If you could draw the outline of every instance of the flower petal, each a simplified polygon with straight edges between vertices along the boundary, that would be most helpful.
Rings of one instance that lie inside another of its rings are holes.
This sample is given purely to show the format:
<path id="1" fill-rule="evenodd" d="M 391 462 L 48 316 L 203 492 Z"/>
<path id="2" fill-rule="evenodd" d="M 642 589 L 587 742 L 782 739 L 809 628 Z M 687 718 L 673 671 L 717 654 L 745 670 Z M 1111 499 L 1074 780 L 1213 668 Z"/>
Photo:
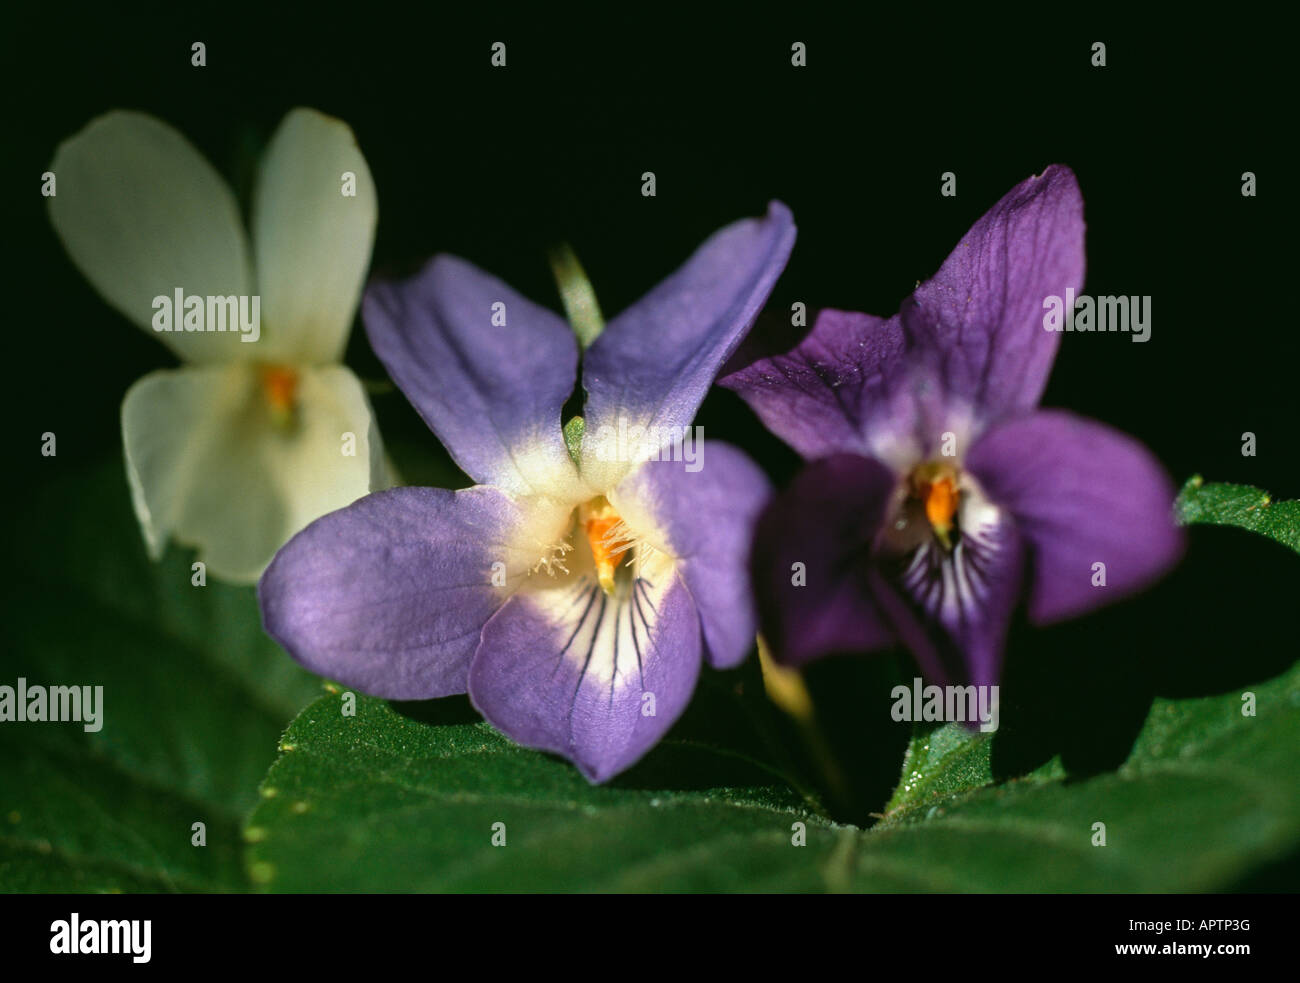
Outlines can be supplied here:
<path id="1" fill-rule="evenodd" d="M 160 555 L 169 537 L 197 548 L 212 575 L 236 582 L 254 582 L 280 545 L 312 520 L 367 493 L 383 468 L 382 451 L 366 397 L 353 373 L 342 367 L 299 370 L 295 420 L 288 429 L 274 421 L 257 369 L 245 363 L 154 372 L 134 383 L 122 405 L 122 428 L 128 474 L 134 505 L 152 555 Z"/>
<path id="2" fill-rule="evenodd" d="M 949 399 L 965 401 L 986 420 L 1038 405 L 1059 344 L 1060 334 L 1043 329 L 1044 299 L 1081 288 L 1084 270 L 1084 229 L 1082 197 L 1072 171 L 1058 164 L 1016 186 L 971 227 L 934 277 L 919 286 L 900 311 L 914 356 L 936 372 Z"/>
<path id="3" fill-rule="evenodd" d="M 575 385 L 578 354 L 574 335 L 560 317 L 522 297 L 501 281 L 458 258 L 440 254 L 413 278 L 400 283 L 375 283 L 366 290 L 362 312 L 371 344 L 399 387 L 466 473 L 480 483 L 494 485 L 515 493 L 558 493 L 557 488 L 575 483 L 577 475 L 561 432 L 561 411 Z"/>
<path id="4" fill-rule="evenodd" d="M 193 296 L 238 296 L 252 293 L 247 246 L 235 200 L 224 180 L 180 133 L 151 115 L 119 110 L 100 116 L 59 146 L 50 167 L 57 180 L 56 194 L 48 198 L 51 223 L 72 260 L 109 305 L 152 334 L 153 299 L 161 295 L 171 300 L 178 288 Z M 257 345 L 241 344 L 241 333 L 167 331 L 155 335 L 185 361 L 211 363 L 251 357 Z"/>
<path id="5" fill-rule="evenodd" d="M 341 121 L 304 107 L 289 111 L 274 134 L 261 163 L 254 200 L 252 226 L 265 331 L 259 345 L 258 359 L 303 364 L 328 364 L 341 361 L 370 258 L 377 218 L 377 197 L 370 171 L 349 127 Z M 351 173 L 353 194 L 344 195 L 344 175 Z"/>
<path id="6" fill-rule="evenodd" d="M 850 454 L 828 456 L 808 464 L 766 508 L 758 522 L 752 560 L 753 577 L 764 635 L 778 661 L 798 666 L 830 654 L 868 651 L 889 645 L 895 637 L 869 592 L 867 575 L 871 545 L 883 520 L 895 478 L 879 461 Z"/>
<path id="7" fill-rule="evenodd" d="M 973 226 L 933 279 L 920 286 L 894 319 L 830 310 L 820 312 L 809 335 L 787 354 L 761 358 L 721 379 L 719 384 L 737 391 L 770 429 L 808 459 L 844 450 L 875 457 L 900 470 L 934 453 L 946 433 L 964 450 L 986 424 L 1007 413 L 1036 406 L 1059 345 L 1059 334 L 1043 330 L 1044 299 L 1081 286 L 1083 271 L 1082 201 L 1072 172 L 1057 165 L 1016 187 Z"/>
<path id="8" fill-rule="evenodd" d="M 632 530 L 655 528 L 662 531 L 665 542 L 656 546 L 669 552 L 698 610 L 703 628 L 707 661 L 716 668 L 729 668 L 741 663 L 753 648 L 757 622 L 747 566 L 755 521 L 771 490 L 765 474 L 738 449 L 716 442 L 694 444 L 695 461 L 653 461 L 645 463 L 620 484 L 610 496 L 611 504 Z"/>
<path id="9" fill-rule="evenodd" d="M 752 325 L 786 263 L 794 243 L 795 229 L 789 210 L 780 202 L 772 202 L 765 218 L 738 221 L 713 234 L 684 265 L 639 300 L 612 320 L 583 356 L 583 385 L 587 393 L 585 416 L 588 434 L 594 434 L 602 425 L 617 426 L 621 417 L 629 427 L 668 428 L 688 425 L 720 367 Z"/>
<path id="10" fill-rule="evenodd" d="M 891 430 L 892 408 L 888 383 L 897 372 L 905 341 L 898 317 L 887 320 L 865 314 L 826 309 L 819 312 L 807 337 L 788 353 L 762 358 L 719 379 L 719 385 L 736 391 L 752 408 L 767 428 L 808 460 L 846 451 L 871 456 L 870 433 Z"/>
<path id="11" fill-rule="evenodd" d="M 483 628 L 481 645 L 470 666 L 469 693 L 475 706 L 492 725 L 520 744 L 557 753 L 571 760 L 591 782 L 603 782 L 634 764 L 664 735 L 688 704 L 700 667 L 701 640 L 700 621 L 690 593 L 666 562 L 650 575 L 626 582 L 615 597 L 606 596 L 588 571 L 554 584 L 543 582 L 539 590 L 530 585 L 515 594 Z"/>
<path id="12" fill-rule="evenodd" d="M 482 627 L 517 584 L 523 560 L 510 542 L 523 517 L 518 506 L 506 495 L 488 486 L 464 489 L 400 488 L 372 494 L 311 524 L 281 549 L 260 581 L 259 594 L 266 630 L 298 661 L 312 671 L 374 695 L 396 699 L 424 699 L 465 692 L 468 669 Z M 494 562 L 510 568 L 510 582 L 493 585 Z"/>
<path id="13" fill-rule="evenodd" d="M 899 639 L 910 649 L 928 679 L 940 685 L 956 683 L 990 686 L 998 683 L 1009 622 L 1019 599 L 1024 561 L 1023 540 L 1009 514 L 985 502 L 962 506 L 960 538 L 950 552 L 931 539 L 901 557 L 877 553 L 869 577 L 874 598 Z"/>
<path id="14" fill-rule="evenodd" d="M 1028 604 L 1029 617 L 1040 623 L 1059 621 L 1115 600 L 1156 580 L 1181 557 L 1185 537 L 1172 521 L 1173 485 L 1152 455 L 1135 439 L 1096 422 L 1061 411 L 1038 411 L 991 428 L 972 448 L 966 463 L 992 499 L 1012 512 L 1032 551 L 1032 575 Z M 1094 563 L 1105 563 L 1105 586 L 1094 586 Z"/>

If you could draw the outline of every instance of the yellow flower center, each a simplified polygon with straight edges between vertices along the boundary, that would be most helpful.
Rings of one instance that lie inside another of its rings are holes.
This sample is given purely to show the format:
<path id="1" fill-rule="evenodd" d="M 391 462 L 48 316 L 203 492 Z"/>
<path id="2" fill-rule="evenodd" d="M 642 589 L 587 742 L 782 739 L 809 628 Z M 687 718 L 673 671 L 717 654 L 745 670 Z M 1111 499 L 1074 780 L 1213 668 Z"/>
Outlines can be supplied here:
<path id="1" fill-rule="evenodd" d="M 615 574 L 633 544 L 633 540 L 624 522 L 604 496 L 598 496 L 579 507 L 578 522 L 585 532 L 595 566 L 598 581 L 606 594 L 613 595 L 615 585 Z"/>
<path id="2" fill-rule="evenodd" d="M 260 374 L 263 391 L 273 419 L 280 427 L 287 427 L 293 423 L 297 405 L 297 394 L 299 379 L 297 371 L 290 367 L 278 365 L 263 365 L 260 370 Z"/>
<path id="3" fill-rule="evenodd" d="M 915 470 L 911 476 L 911 489 L 913 497 L 921 503 L 926 518 L 935 536 L 946 550 L 952 548 L 951 534 L 954 527 L 954 520 L 960 504 L 959 476 L 955 466 L 941 462 L 928 462 Z"/>

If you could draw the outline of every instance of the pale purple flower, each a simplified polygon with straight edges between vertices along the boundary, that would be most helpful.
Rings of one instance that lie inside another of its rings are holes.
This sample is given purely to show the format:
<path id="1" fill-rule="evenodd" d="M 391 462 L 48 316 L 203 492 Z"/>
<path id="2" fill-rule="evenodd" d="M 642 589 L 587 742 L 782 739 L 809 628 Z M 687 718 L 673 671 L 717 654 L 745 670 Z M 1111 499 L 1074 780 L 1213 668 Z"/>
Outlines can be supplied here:
<path id="1" fill-rule="evenodd" d="M 1148 585 L 1178 559 L 1184 542 L 1171 517 L 1173 487 L 1154 457 L 1135 440 L 1095 421 L 1038 406 L 1061 336 L 1044 328 L 1045 301 L 1081 288 L 1084 269 L 1084 206 L 1072 171 L 1055 165 L 1013 189 L 971 228 L 934 277 L 920 286 L 891 319 L 826 309 L 803 341 L 787 354 L 760 359 L 719 381 L 740 393 L 768 427 L 810 462 L 760 518 L 752 564 L 764 632 L 780 660 L 797 665 L 833 652 L 865 651 L 903 643 L 930 679 L 989 685 L 998 681 L 1008 623 L 1021 598 L 1032 621 L 1045 624 L 1077 615 Z"/>
<path id="2" fill-rule="evenodd" d="M 560 415 L 578 376 L 579 348 L 566 322 L 463 260 L 440 255 L 409 282 L 371 286 L 362 308 L 371 343 L 392 377 L 476 485 L 462 490 L 402 488 L 371 495 L 312 524 L 281 549 L 260 583 L 266 630 L 308 669 L 373 695 L 419 700 L 466 692 L 486 720 L 519 743 L 565 755 L 592 781 L 603 781 L 629 767 L 657 742 L 686 707 L 704 659 L 717 668 L 735 666 L 749 653 L 756 625 L 745 565 L 754 520 L 769 492 L 764 476 L 746 457 L 725 445 L 706 443 L 696 463 L 662 460 L 655 442 L 608 443 L 609 435 L 643 428 L 657 440 L 687 427 L 719 367 L 747 332 L 787 260 L 796 233 L 788 209 L 774 202 L 765 218 L 738 222 L 713 235 L 684 266 L 608 324 L 582 356 L 585 435 L 572 457 L 566 446 Z"/>

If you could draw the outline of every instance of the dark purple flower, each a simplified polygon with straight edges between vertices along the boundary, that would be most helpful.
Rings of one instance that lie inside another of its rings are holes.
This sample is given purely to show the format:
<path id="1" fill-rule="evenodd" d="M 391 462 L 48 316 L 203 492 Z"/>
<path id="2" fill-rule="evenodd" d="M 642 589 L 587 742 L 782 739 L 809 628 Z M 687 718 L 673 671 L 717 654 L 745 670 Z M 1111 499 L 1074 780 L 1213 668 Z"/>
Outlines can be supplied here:
<path id="1" fill-rule="evenodd" d="M 1063 411 L 1037 409 L 1061 336 L 1044 328 L 1045 300 L 1081 288 L 1084 268 L 1083 204 L 1073 172 L 1057 165 L 1017 186 L 975 224 L 932 279 L 919 286 L 893 318 L 823 310 L 806 339 L 787 354 L 759 360 L 719 381 L 740 393 L 768 427 L 811 462 L 760 517 L 752 569 L 764 632 L 781 660 L 796 665 L 832 652 L 871 650 L 901 641 L 931 679 L 988 685 L 998 682 L 1007 625 L 1022 596 L 1031 620 L 1045 624 L 1079 614 L 1146 585 L 1177 561 L 1184 541 L 1172 520 L 1173 487 L 1149 452 L 1123 433 Z"/>
<path id="2" fill-rule="evenodd" d="M 371 286 L 362 309 L 371 344 L 398 385 L 477 486 L 458 491 L 409 487 L 373 494 L 310 525 L 281 549 L 259 584 L 266 630 L 308 669 L 382 698 L 421 699 L 466 692 L 488 721 L 519 743 L 565 755 L 595 782 L 625 770 L 653 746 L 687 706 L 703 657 L 716 667 L 736 666 L 749 652 L 756 626 L 745 563 L 755 518 L 769 492 L 764 476 L 745 456 L 722 444 L 695 445 L 689 425 L 718 368 L 747 332 L 788 258 L 796 234 L 788 209 L 774 202 L 765 218 L 738 222 L 713 235 L 684 266 L 610 323 L 583 354 L 584 434 L 571 457 L 560 416 L 578 375 L 579 349 L 566 322 L 463 260 L 441 255 L 409 282 Z"/>

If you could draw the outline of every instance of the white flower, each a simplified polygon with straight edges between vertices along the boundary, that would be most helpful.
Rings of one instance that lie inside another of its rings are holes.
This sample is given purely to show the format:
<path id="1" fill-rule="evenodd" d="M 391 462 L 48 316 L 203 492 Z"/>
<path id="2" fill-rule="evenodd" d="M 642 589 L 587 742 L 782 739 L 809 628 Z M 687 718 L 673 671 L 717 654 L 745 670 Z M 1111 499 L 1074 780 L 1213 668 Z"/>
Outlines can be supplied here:
<path id="1" fill-rule="evenodd" d="M 160 556 L 169 538 L 196 547 L 212 575 L 239 582 L 254 582 L 280 545 L 310 521 L 386 485 L 382 448 L 363 387 L 341 360 L 371 254 L 378 204 L 370 171 L 346 123 L 300 107 L 287 114 L 272 139 L 258 170 L 249 242 L 232 192 L 213 168 L 179 132 L 151 116 L 126 110 L 106 113 L 59 146 L 52 164 L 58 191 L 49 201 L 51 221 L 72 260 L 109 304 L 171 348 L 184 365 L 147 374 L 130 388 L 122 405 L 122 432 L 132 500 L 152 557 Z M 217 330 L 225 305 L 209 298 L 247 298 L 245 312 L 261 311 L 257 330 Z M 178 290 L 183 298 L 201 298 L 190 319 L 166 317 Z"/>

